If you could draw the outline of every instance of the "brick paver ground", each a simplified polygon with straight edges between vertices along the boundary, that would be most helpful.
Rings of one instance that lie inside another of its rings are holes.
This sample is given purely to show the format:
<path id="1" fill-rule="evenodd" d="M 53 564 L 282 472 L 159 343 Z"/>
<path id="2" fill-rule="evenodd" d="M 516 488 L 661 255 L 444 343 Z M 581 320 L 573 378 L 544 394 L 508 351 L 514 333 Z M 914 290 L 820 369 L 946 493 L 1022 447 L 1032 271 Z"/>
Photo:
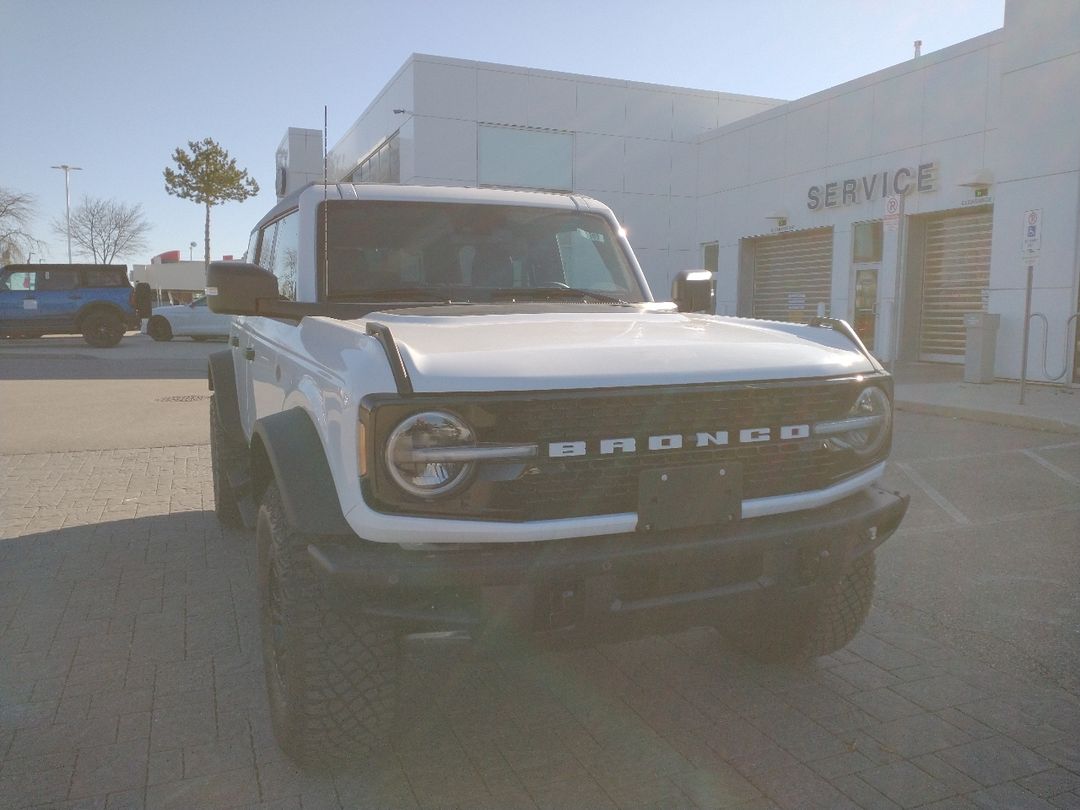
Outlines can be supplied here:
<path id="1" fill-rule="evenodd" d="M 334 778 L 300 773 L 282 757 L 271 736 L 263 691 L 253 584 L 253 545 L 249 535 L 222 532 L 213 517 L 207 447 L 0 456 L 0 808 L 123 808 L 652 808 L 893 807 L 1020 808 L 1080 807 L 1080 705 L 1074 695 L 1047 682 L 996 672 L 875 609 L 863 633 L 844 651 L 799 668 L 765 667 L 733 652 L 711 631 L 697 631 L 595 649 L 501 661 L 453 654 L 413 653 L 406 680 L 404 710 L 392 749 Z"/>

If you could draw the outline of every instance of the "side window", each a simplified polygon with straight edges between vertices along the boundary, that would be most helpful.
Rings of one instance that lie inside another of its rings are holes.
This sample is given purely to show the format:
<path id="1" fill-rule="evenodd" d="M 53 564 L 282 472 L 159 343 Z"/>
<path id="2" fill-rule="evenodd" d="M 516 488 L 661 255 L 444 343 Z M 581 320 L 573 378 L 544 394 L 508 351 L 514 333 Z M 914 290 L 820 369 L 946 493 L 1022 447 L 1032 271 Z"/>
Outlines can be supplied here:
<path id="1" fill-rule="evenodd" d="M 56 291 L 71 290 L 78 287 L 78 275 L 76 271 L 72 270 L 50 270 L 39 272 L 38 289 L 42 291 Z"/>
<path id="2" fill-rule="evenodd" d="M 254 262 L 265 269 L 273 271 L 274 248 L 275 237 L 278 223 L 275 222 L 262 229 L 257 253 Z"/>
<path id="3" fill-rule="evenodd" d="M 251 234 L 248 246 L 243 258 L 245 262 L 255 263 L 258 244 L 259 230 L 254 230 Z"/>
<path id="4" fill-rule="evenodd" d="M 89 269 L 85 271 L 85 285 L 88 287 L 119 287 L 126 286 L 126 281 L 120 273 L 114 271 L 95 269 Z"/>
<path id="5" fill-rule="evenodd" d="M 17 292 L 21 291 L 26 292 L 31 292 L 37 290 L 37 273 L 33 271 L 25 272 L 16 271 L 5 275 L 4 280 L 4 288 L 8 290 Z"/>
<path id="6" fill-rule="evenodd" d="M 299 212 L 293 212 L 277 222 L 272 264 L 268 268 L 278 277 L 279 291 L 284 298 L 295 301 L 297 292 L 297 273 L 299 238 Z"/>

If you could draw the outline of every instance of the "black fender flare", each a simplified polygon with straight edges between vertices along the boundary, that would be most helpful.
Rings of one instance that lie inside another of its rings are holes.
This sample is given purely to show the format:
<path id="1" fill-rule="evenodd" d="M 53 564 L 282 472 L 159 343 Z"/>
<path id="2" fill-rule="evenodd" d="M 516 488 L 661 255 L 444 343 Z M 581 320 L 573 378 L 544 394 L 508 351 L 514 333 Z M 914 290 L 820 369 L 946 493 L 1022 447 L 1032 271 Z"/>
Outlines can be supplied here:
<path id="1" fill-rule="evenodd" d="M 246 445 L 241 422 L 234 363 L 231 349 L 210 353 L 208 360 L 208 389 L 213 392 L 212 407 L 215 407 L 218 421 L 228 436 Z"/>
<path id="2" fill-rule="evenodd" d="M 329 535 L 355 535 L 342 513 L 331 471 L 318 433 L 308 414 L 302 408 L 293 408 L 256 420 L 252 437 L 253 469 L 253 491 L 258 499 L 271 479 L 277 482 L 287 520 L 292 528 L 303 533 Z"/>

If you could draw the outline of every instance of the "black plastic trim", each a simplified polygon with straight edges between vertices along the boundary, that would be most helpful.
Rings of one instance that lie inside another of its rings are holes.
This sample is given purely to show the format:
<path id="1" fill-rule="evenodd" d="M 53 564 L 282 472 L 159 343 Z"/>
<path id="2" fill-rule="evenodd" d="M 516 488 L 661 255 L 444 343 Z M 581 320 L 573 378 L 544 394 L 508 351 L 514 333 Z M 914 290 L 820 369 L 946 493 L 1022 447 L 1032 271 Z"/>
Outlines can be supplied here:
<path id="1" fill-rule="evenodd" d="M 256 420 L 253 432 L 253 442 L 257 437 L 265 451 L 272 473 L 280 491 L 286 516 L 291 526 L 299 532 L 324 535 L 355 535 L 343 515 L 332 476 L 319 435 L 308 414 L 300 408 L 293 408 Z"/>
<path id="2" fill-rule="evenodd" d="M 230 437 L 246 444 L 240 418 L 240 412 L 233 356 L 230 350 L 211 353 L 208 358 L 208 387 L 214 394 L 213 402 L 216 409 L 219 422 Z"/>
<path id="3" fill-rule="evenodd" d="M 374 322 L 367 322 L 366 333 L 378 341 L 386 354 L 395 382 L 398 393 L 403 396 L 411 397 L 414 393 L 412 383 L 396 343 L 390 330 L 386 325 Z"/>
<path id="4" fill-rule="evenodd" d="M 772 594 L 781 599 L 801 598 L 843 575 L 853 560 L 872 551 L 896 531 L 908 507 L 910 498 L 873 485 L 841 501 L 815 510 L 752 519 L 718 529 L 685 530 L 645 535 L 637 533 L 530 543 L 481 545 L 421 551 L 354 538 L 348 541 L 315 541 L 307 547 L 315 570 L 341 595 L 364 612 L 400 622 L 411 631 L 481 627 L 485 621 L 482 605 L 443 600 L 439 595 L 449 592 L 478 595 L 502 589 L 527 605 L 553 586 L 568 582 L 592 608 L 578 630 L 607 626 L 631 615 L 655 618 L 670 614 L 670 629 L 690 627 L 704 617 L 716 618 L 742 600 Z M 702 559 L 736 559 L 747 552 L 761 553 L 761 566 L 744 579 L 698 590 L 644 593 L 630 601 L 613 598 L 612 578 L 637 571 L 676 570 Z M 800 574 L 800 557 L 807 550 L 817 550 L 821 564 L 811 582 Z"/>

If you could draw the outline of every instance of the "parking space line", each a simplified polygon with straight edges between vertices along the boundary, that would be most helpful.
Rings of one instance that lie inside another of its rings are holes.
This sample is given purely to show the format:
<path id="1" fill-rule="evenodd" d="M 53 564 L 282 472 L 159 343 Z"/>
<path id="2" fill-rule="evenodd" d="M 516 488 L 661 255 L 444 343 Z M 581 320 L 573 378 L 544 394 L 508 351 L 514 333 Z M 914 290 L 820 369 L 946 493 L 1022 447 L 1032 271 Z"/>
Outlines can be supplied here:
<path id="1" fill-rule="evenodd" d="M 1022 453 L 1037 463 L 1060 477 L 1064 480 L 1077 486 L 1080 486 L 1080 478 L 1047 460 L 1038 455 L 1036 451 L 1032 449 L 1022 449 Z"/>
<path id="2" fill-rule="evenodd" d="M 958 524 L 968 526 L 972 525 L 972 521 L 947 499 L 927 481 L 907 464 L 898 462 L 896 466 L 914 483 L 919 487 Z"/>

